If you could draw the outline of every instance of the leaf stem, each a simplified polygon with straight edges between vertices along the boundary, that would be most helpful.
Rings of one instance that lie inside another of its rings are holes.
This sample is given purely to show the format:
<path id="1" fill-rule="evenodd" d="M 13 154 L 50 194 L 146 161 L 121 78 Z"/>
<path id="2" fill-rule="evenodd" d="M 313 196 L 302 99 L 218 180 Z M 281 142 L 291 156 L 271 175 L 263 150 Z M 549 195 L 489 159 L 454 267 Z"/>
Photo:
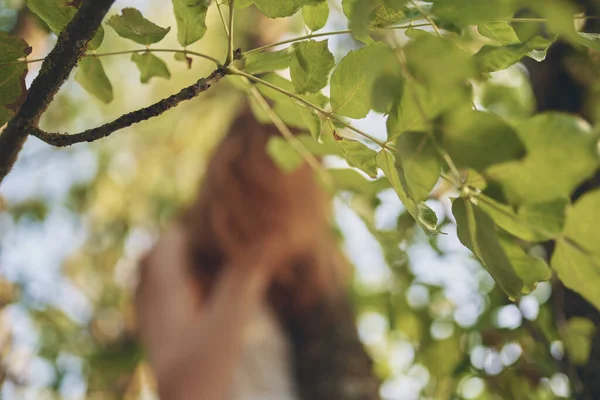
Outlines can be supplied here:
<path id="1" fill-rule="evenodd" d="M 336 121 L 364 137 L 372 141 L 382 148 L 387 148 L 386 143 L 359 129 L 354 127 L 346 121 L 332 113 L 325 110 L 315 105 L 296 94 L 290 92 L 262 79 L 233 67 L 229 67 L 228 70 L 233 75 L 238 75 L 246 78 L 250 80 L 268 87 L 297 101 L 309 108 L 311 108 L 328 119 L 332 119 Z"/>
<path id="2" fill-rule="evenodd" d="M 234 30 L 233 32 L 234 14 L 234 0 L 229 0 L 229 9 L 228 32 L 228 52 L 225 65 L 229 65 L 234 59 L 234 42 L 233 38 Z"/>

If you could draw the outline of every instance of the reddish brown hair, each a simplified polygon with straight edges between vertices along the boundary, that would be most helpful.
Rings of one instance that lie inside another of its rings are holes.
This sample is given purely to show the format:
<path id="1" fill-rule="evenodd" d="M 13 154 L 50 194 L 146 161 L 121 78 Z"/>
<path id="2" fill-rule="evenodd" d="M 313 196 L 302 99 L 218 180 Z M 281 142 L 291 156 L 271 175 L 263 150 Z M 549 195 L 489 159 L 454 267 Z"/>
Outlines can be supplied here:
<path id="1" fill-rule="evenodd" d="M 246 111 L 236 118 L 228 134 L 217 148 L 209 165 L 197 199 L 185 214 L 184 221 L 190 231 L 191 247 L 196 273 L 206 294 L 212 281 L 231 256 L 224 250 L 222 234 L 236 235 L 237 241 L 250 241 L 268 233 L 283 232 L 293 236 L 294 241 L 304 243 L 301 247 L 291 249 L 284 265 L 280 269 L 282 273 L 271 291 L 281 304 L 282 296 L 287 298 L 286 304 L 293 302 L 299 304 L 309 300 L 311 291 L 315 293 L 327 286 L 327 277 L 331 272 L 331 237 L 329 223 L 329 198 L 306 163 L 290 173 L 286 173 L 276 166 L 266 151 L 268 139 L 280 133 L 273 125 L 259 123 L 250 112 Z M 304 286 L 302 297 L 294 288 Z"/>

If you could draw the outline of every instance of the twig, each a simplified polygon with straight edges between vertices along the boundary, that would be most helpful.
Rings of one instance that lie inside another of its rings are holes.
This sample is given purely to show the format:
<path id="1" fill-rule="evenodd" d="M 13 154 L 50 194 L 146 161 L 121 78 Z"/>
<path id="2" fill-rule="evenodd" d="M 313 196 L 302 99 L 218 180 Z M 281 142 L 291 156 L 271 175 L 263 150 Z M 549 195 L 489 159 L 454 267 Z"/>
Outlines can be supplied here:
<path id="1" fill-rule="evenodd" d="M 197 96 L 201 93 L 209 89 L 211 85 L 217 82 L 228 73 L 225 68 L 219 67 L 206 78 L 202 78 L 195 83 L 183 89 L 177 93 L 167 98 L 163 99 L 152 105 L 130 113 L 123 115 L 115 120 L 95 128 L 91 129 L 75 134 L 67 134 L 46 132 L 36 127 L 31 130 L 32 135 L 51 145 L 59 147 L 64 147 L 83 142 L 91 142 L 108 136 L 116 131 L 151 118 L 158 116 L 182 102 L 193 98 Z"/>
<path id="2" fill-rule="evenodd" d="M 221 62 L 215 58 L 211 56 L 201 53 L 184 49 L 171 49 L 139 48 L 141 49 L 128 50 L 111 52 L 102 53 L 98 53 L 94 52 L 85 54 L 83 57 L 101 57 L 125 54 L 152 52 L 181 53 L 179 54 L 191 55 L 203 58 L 211 61 L 217 65 L 217 66 L 221 66 Z M 31 63 L 40 62 L 45 60 L 45 58 L 39 58 L 35 59 L 26 59 L 22 61 L 19 61 L 7 63 L 4 64 L 0 63 L 0 66 L 9 64 L 18 63 L 24 62 L 28 64 Z"/>
<path id="3" fill-rule="evenodd" d="M 85 53 L 88 44 L 96 32 L 102 21 L 115 0 L 86 0 L 71 21 L 58 37 L 57 43 L 43 63 L 39 73 L 32 83 L 25 101 L 14 118 L 10 121 L 0 136 L 0 183 L 12 168 L 23 145 L 28 135 L 34 127 L 36 127 L 42 114 L 46 109 L 79 60 Z"/>
<path id="4" fill-rule="evenodd" d="M 289 39 L 255 48 L 248 51 L 244 52 L 244 55 L 247 55 L 263 51 L 275 47 L 296 42 L 314 38 L 332 36 L 352 33 L 352 29 L 347 29 L 345 30 L 334 31 L 330 32 L 314 33 Z M 420 24 L 414 24 L 394 26 L 379 28 L 381 30 L 395 30 L 408 29 L 412 27 L 430 26 L 430 23 L 424 23 Z"/>

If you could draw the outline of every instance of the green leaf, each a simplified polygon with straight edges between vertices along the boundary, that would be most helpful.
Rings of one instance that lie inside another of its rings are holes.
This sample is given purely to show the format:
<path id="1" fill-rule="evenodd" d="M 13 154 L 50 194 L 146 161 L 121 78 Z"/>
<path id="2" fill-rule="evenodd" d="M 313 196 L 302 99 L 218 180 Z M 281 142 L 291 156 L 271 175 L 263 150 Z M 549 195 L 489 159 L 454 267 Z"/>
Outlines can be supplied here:
<path id="1" fill-rule="evenodd" d="M 595 190 L 586 194 L 577 201 L 567 214 L 563 236 L 556 241 L 556 247 L 551 260 L 551 267 L 556 271 L 559 278 L 565 286 L 579 293 L 598 309 L 600 309 L 600 268 L 600 249 L 598 245 L 598 237 L 600 237 L 600 190 Z"/>
<path id="2" fill-rule="evenodd" d="M 292 47 L 290 47 L 279 51 L 254 53 L 249 55 L 245 58 L 245 66 L 244 71 L 251 74 L 262 74 L 262 73 L 285 69 L 289 67 L 292 53 L 291 54 Z"/>
<path id="3" fill-rule="evenodd" d="M 292 127 L 304 130 L 308 130 L 314 138 L 319 136 L 321 129 L 321 122 L 314 110 L 306 108 L 291 100 L 287 101 L 279 102 L 274 105 L 273 109 L 286 124 Z"/>
<path id="4" fill-rule="evenodd" d="M 11 110 L 6 108 L 0 107 L 0 127 L 4 125 L 7 122 L 14 116 L 14 112 Z"/>
<path id="5" fill-rule="evenodd" d="M 396 105 L 400 102 L 403 95 L 404 79 L 401 75 L 395 74 L 384 73 L 377 78 L 373 84 L 373 87 L 371 95 L 371 101 L 372 109 L 381 113 L 390 113 L 394 107 Z"/>
<path id="6" fill-rule="evenodd" d="M 68 4 L 70 0 L 27 0 L 27 5 L 29 9 L 44 21 L 55 35 L 59 35 L 61 32 L 68 24 L 77 12 L 78 9 Z M 98 48 L 102 43 L 104 35 L 104 30 L 102 26 L 100 26 L 97 32 L 90 42 L 88 47 L 93 50 Z"/>
<path id="7" fill-rule="evenodd" d="M 298 168 L 302 164 L 303 160 L 296 150 L 284 139 L 278 136 L 274 136 L 269 139 L 266 150 L 268 154 L 280 169 L 287 173 L 291 172 Z"/>
<path id="8" fill-rule="evenodd" d="M 169 79 L 171 76 L 167 66 L 163 60 L 148 51 L 140 54 L 136 53 L 133 54 L 131 59 L 137 66 L 141 74 L 140 79 L 142 83 L 146 83 L 153 77 L 161 77 Z"/>
<path id="9" fill-rule="evenodd" d="M 234 9 L 242 9 L 246 8 L 254 3 L 254 0 L 236 0 L 234 3 Z"/>
<path id="10" fill-rule="evenodd" d="M 290 71 L 291 79 L 297 93 L 312 93 L 321 89 L 327 85 L 329 75 L 335 64 L 333 55 L 328 48 L 328 40 L 318 42 L 312 40 L 308 40 L 294 45 L 294 51 L 291 58 L 290 67 Z"/>
<path id="11" fill-rule="evenodd" d="M 474 170 L 468 169 L 465 174 L 465 178 L 464 183 L 467 186 L 483 191 L 487 187 L 487 183 L 485 179 L 481 174 Z"/>
<path id="12" fill-rule="evenodd" d="M 407 132 L 399 136 L 396 142 L 397 151 L 396 162 L 399 167 L 398 173 L 404 175 L 407 193 L 417 202 L 426 200 L 439 178 L 442 166 L 439 158 L 431 139 L 427 134 L 420 132 Z"/>
<path id="13" fill-rule="evenodd" d="M 274 101 L 273 109 L 282 119 L 285 123 L 296 128 L 309 130 L 314 137 L 319 136 L 321 129 L 321 123 L 319 118 L 313 110 L 300 105 L 294 100 L 288 96 L 263 85 L 259 85 L 258 89 L 264 96 Z M 262 76 L 262 79 L 279 87 L 293 93 L 293 84 L 289 81 L 282 77 L 273 73 Z M 301 95 L 299 96 L 320 107 L 324 106 L 327 100 L 321 93 L 313 93 L 315 94 Z"/>
<path id="14" fill-rule="evenodd" d="M 514 30 L 509 23 L 505 22 L 491 22 L 487 23 L 478 25 L 478 32 L 483 36 L 496 41 L 503 45 L 516 44 L 522 43 L 521 42 Z"/>
<path id="15" fill-rule="evenodd" d="M 543 259 L 530 255 L 513 240 L 507 237 L 500 236 L 500 243 L 513 268 L 518 276 L 522 279 L 524 284 L 523 293 L 528 293 L 535 289 L 538 282 L 547 281 L 552 277 L 552 271 Z"/>
<path id="16" fill-rule="evenodd" d="M 518 44 L 513 44 L 499 47 L 486 45 L 481 48 L 478 53 L 475 54 L 474 58 L 480 67 L 481 72 L 493 72 L 503 70 L 519 62 L 522 58 L 528 54 L 530 50 L 526 45 Z"/>
<path id="17" fill-rule="evenodd" d="M 561 337 L 565 344 L 569 357 L 569 361 L 575 365 L 587 365 L 589 361 L 590 355 L 592 348 L 594 337 L 597 331 L 595 324 L 589 319 L 581 317 L 573 317 L 568 320 L 566 325 L 561 332 Z"/>
<path id="18" fill-rule="evenodd" d="M 354 169 L 345 168 L 343 169 L 328 169 L 327 172 L 333 179 L 335 183 L 335 187 L 339 190 L 344 190 L 368 196 L 373 196 L 380 191 L 389 187 L 389 182 L 385 177 L 374 181 L 366 178 Z M 410 217 L 413 222 L 414 225 L 414 220 Z"/>
<path id="19" fill-rule="evenodd" d="M 343 138 L 342 140 L 338 140 L 337 143 L 349 164 L 349 165 L 360 169 L 374 179 L 377 175 L 376 152 L 360 142 L 352 139 Z"/>
<path id="20" fill-rule="evenodd" d="M 377 1 L 375 6 L 372 12 L 370 22 L 370 27 L 375 28 L 382 28 L 393 24 L 398 23 L 404 19 L 406 15 L 403 9 L 398 5 L 394 4 L 393 5 L 394 1 Z"/>
<path id="21" fill-rule="evenodd" d="M 198 41 L 205 35 L 207 28 L 205 21 L 209 3 L 211 2 L 204 0 L 172 0 L 175 17 L 177 25 L 177 37 L 180 44 L 185 47 Z M 242 2 L 235 2 L 236 6 Z"/>
<path id="22" fill-rule="evenodd" d="M 301 0 L 254 0 L 254 3 L 261 13 L 267 17 L 272 18 L 289 17 L 296 13 L 305 3 Z"/>
<path id="23" fill-rule="evenodd" d="M 562 233 L 564 225 L 566 208 L 569 203 L 567 199 L 558 199 L 546 203 L 528 204 L 521 207 L 516 211 L 508 205 L 500 203 L 489 197 L 482 194 L 478 196 L 478 204 L 494 221 L 497 225 L 511 234 L 524 240 L 532 242 L 540 242 L 558 238 Z"/>
<path id="24" fill-rule="evenodd" d="M 303 20 L 308 28 L 312 31 L 316 31 L 323 28 L 328 20 L 329 14 L 329 8 L 328 1 L 322 1 L 314 5 L 305 5 L 302 9 Z"/>
<path id="25" fill-rule="evenodd" d="M 18 37 L 10 35 L 4 32 L 0 31 L 0 63 L 15 61 L 28 55 L 31 53 L 31 47 L 22 39 Z"/>
<path id="26" fill-rule="evenodd" d="M 12 62 L 14 63 L 0 64 L 0 105 L 8 105 L 16 101 L 23 94 L 24 88 L 24 77 L 27 72 L 27 64 L 23 62 Z"/>
<path id="27" fill-rule="evenodd" d="M 475 77 L 476 73 L 475 65 L 471 56 L 460 48 L 451 40 L 427 34 L 428 35 L 420 35 L 406 46 L 404 51 L 406 56 L 407 66 L 411 73 L 418 81 L 423 83 L 429 88 L 448 89 L 453 88 L 464 83 L 467 79 Z"/>
<path id="28" fill-rule="evenodd" d="M 471 250 L 477 257 L 502 289 L 511 299 L 515 299 L 521 294 L 523 287 L 523 280 L 518 276 L 510 262 L 500 243 L 496 233 L 493 221 L 489 216 L 469 201 L 463 198 L 456 198 L 453 203 L 453 214 L 457 223 L 457 232 L 460 242 Z"/>
<path id="29" fill-rule="evenodd" d="M 404 82 L 402 94 L 398 97 L 397 102 L 393 105 L 389 116 L 386 123 L 388 136 L 388 140 L 393 140 L 405 131 L 423 131 L 427 130 L 431 122 L 444 113 L 449 110 L 470 104 L 471 93 L 465 88 L 455 88 L 455 90 L 433 90 L 429 89 L 424 86 L 413 81 Z"/>
<path id="30" fill-rule="evenodd" d="M 579 41 L 577 42 L 587 47 L 596 51 L 600 51 L 600 34 L 596 33 L 594 33 L 577 32 L 577 33 L 580 37 Z"/>
<path id="31" fill-rule="evenodd" d="M 436 234 L 440 233 L 437 229 L 438 220 L 437 216 L 433 210 L 423 202 L 419 202 L 417 205 L 418 216 L 416 220 L 420 226 L 426 228 L 426 233 L 432 233 Z"/>
<path id="32" fill-rule="evenodd" d="M 185 53 L 175 53 L 174 55 L 174 59 L 177 61 L 181 62 L 185 62 L 188 67 L 188 69 L 191 69 L 193 61 L 194 60 Z"/>
<path id="33" fill-rule="evenodd" d="M 568 198 L 574 189 L 595 173 L 600 163 L 597 146 L 598 136 L 585 121 L 575 116 L 553 112 L 540 114 L 517 126 L 517 131 L 527 150 L 527 156 L 522 160 L 493 165 L 485 171 L 486 177 L 500 184 L 508 201 L 513 204 L 526 204 L 547 202 L 559 198 Z"/>
<path id="34" fill-rule="evenodd" d="M 108 19 L 107 24 L 113 28 L 119 36 L 126 38 L 143 45 L 148 45 L 156 43 L 162 40 L 170 30 L 170 27 L 163 28 L 144 18 L 140 11 L 134 8 L 125 8 L 121 11 L 121 15 L 114 15 Z"/>
<path id="35" fill-rule="evenodd" d="M 323 136 L 319 140 L 315 139 L 313 135 L 299 134 L 295 136 L 298 140 L 305 148 L 318 157 L 323 157 L 329 155 L 335 155 L 339 157 L 343 156 L 340 149 L 335 143 L 335 141 L 332 137 L 330 138 Z M 355 172 L 357 171 L 351 170 Z"/>
<path id="36" fill-rule="evenodd" d="M 478 171 L 482 171 L 491 165 L 522 158 L 526 151 L 523 143 L 513 128 L 496 115 L 485 112 L 469 110 L 465 108 L 447 115 L 444 119 L 441 131 L 441 143 L 458 167 L 468 167 Z"/>
<path id="37" fill-rule="evenodd" d="M 369 22 L 372 10 L 374 5 L 373 5 L 371 0 L 346 0 L 342 2 L 343 9 L 349 20 L 349 26 L 355 39 L 367 44 L 373 42 L 370 36 L 369 27 Z"/>
<path id="38" fill-rule="evenodd" d="M 479 52 L 473 57 L 479 65 L 482 72 L 492 72 L 505 69 L 519 62 L 523 57 L 527 55 L 532 58 L 540 61 L 544 59 L 548 47 L 553 43 L 553 39 L 546 39 L 540 36 L 536 36 L 521 44 L 519 42 L 505 45 L 500 47 L 487 45 L 482 47 Z"/>
<path id="39" fill-rule="evenodd" d="M 407 192 L 407 184 L 404 177 L 404 174 L 400 174 L 394 155 L 387 150 L 383 149 L 376 156 L 377 167 L 381 168 L 387 178 L 394 189 L 400 200 L 417 223 L 429 237 L 438 234 L 437 225 L 437 217 L 433 211 L 424 203 L 415 201 Z"/>
<path id="40" fill-rule="evenodd" d="M 24 98 L 26 89 L 25 84 L 25 76 L 27 72 L 27 63 L 17 60 L 30 54 L 32 50 L 24 40 L 0 31 L 0 106 L 5 106 L 0 108 L 0 126 L 7 122 L 13 116 L 14 112 L 21 103 Z"/>
<path id="41" fill-rule="evenodd" d="M 99 57 L 84 57 L 79 63 L 77 71 L 74 79 L 88 92 L 103 102 L 108 103 L 113 100 L 113 88 L 106 74 Z"/>
<path id="42" fill-rule="evenodd" d="M 355 30 L 357 24 L 364 35 L 370 29 L 375 29 L 385 27 L 402 21 L 407 17 L 403 8 L 405 1 L 367 0 L 343 0 L 342 5 L 344 13 L 350 21 L 351 28 Z"/>
<path id="43" fill-rule="evenodd" d="M 567 207 L 571 202 L 567 199 L 563 199 L 559 198 L 545 203 L 528 204 L 524 205 L 517 210 L 517 215 L 520 220 L 524 221 L 524 225 L 537 227 L 537 240 L 548 240 L 552 238 L 556 238 L 561 235 L 564 228 L 566 211 Z"/>
<path id="44" fill-rule="evenodd" d="M 451 22 L 464 26 L 488 22 L 496 20 L 504 20 L 512 16 L 515 11 L 519 9 L 520 5 L 518 1 L 508 0 L 488 0 L 484 1 L 476 0 L 433 0 L 433 13 L 442 19 Z"/>
<path id="45" fill-rule="evenodd" d="M 532 93 L 530 88 L 523 85 L 516 86 L 501 83 L 497 83 L 488 81 L 481 88 L 481 96 L 480 101 L 484 108 L 500 116 L 504 119 L 513 122 L 521 122 L 525 119 L 531 117 L 535 110 L 535 106 Z"/>
<path id="46" fill-rule="evenodd" d="M 357 50 L 352 51 L 343 58 L 334 71 L 331 78 L 331 103 L 334 112 L 352 118 L 364 118 L 371 108 L 372 91 L 376 80 L 383 74 L 395 76 L 401 76 L 400 66 L 393 50 L 389 47 L 381 43 L 374 43 Z"/>
<path id="47" fill-rule="evenodd" d="M 294 90 L 292 82 L 274 73 L 270 73 L 262 76 L 261 79 L 270 83 L 288 92 L 293 93 Z M 288 95 L 279 92 L 271 88 L 269 88 L 263 85 L 259 85 L 258 88 L 263 95 L 274 101 L 278 102 L 293 101 Z M 312 94 L 298 95 L 302 98 L 319 107 L 324 107 L 328 99 L 320 91 Z"/>

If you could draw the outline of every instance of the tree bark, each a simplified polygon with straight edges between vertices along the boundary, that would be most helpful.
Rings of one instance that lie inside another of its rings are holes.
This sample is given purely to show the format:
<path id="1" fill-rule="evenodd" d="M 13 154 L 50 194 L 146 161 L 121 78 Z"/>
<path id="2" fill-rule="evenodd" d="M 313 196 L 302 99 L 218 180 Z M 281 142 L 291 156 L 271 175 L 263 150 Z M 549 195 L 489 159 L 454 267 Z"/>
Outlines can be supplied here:
<path id="1" fill-rule="evenodd" d="M 0 136 L 0 183 L 12 168 L 23 145 L 32 129 L 37 127 L 40 118 L 81 57 L 85 54 L 88 44 L 98 29 L 103 19 L 115 0 L 86 0 L 66 28 L 60 34 L 56 45 L 44 61 L 38 76 L 34 80 L 27 94 L 27 98 L 14 117 L 9 122 Z"/>

